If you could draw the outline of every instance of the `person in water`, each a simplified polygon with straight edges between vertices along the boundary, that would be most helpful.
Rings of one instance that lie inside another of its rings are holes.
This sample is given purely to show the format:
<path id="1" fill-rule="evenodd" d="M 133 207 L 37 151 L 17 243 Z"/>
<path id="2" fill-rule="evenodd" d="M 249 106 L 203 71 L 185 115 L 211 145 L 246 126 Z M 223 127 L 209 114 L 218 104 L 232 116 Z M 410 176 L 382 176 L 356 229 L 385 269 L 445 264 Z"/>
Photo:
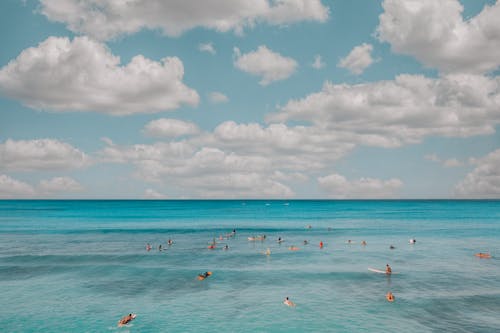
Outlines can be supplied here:
<path id="1" fill-rule="evenodd" d="M 293 307 L 297 306 L 296 305 L 295 303 L 290 300 L 289 301 L 289 297 L 286 297 L 283 303 L 288 306 Z"/>
<path id="2" fill-rule="evenodd" d="M 386 273 L 388 275 L 392 274 L 392 270 L 390 266 L 388 265 L 390 264 L 386 264 L 385 274 Z"/>
<path id="3" fill-rule="evenodd" d="M 152 247 L 151 246 L 148 242 L 146 245 L 146 250 L 149 251 L 150 251 Z"/>
<path id="4" fill-rule="evenodd" d="M 386 295 L 386 299 L 390 302 L 392 302 L 396 299 L 395 298 L 392 292 L 389 291 Z"/>
<path id="5" fill-rule="evenodd" d="M 361 245 L 366 246 L 367 244 L 365 240 L 364 239 L 361 243 Z"/>
<path id="6" fill-rule="evenodd" d="M 173 245 L 173 242 L 170 238 L 167 243 L 169 246 Z"/>
<path id="7" fill-rule="evenodd" d="M 198 277 L 199 280 L 203 280 L 207 278 L 208 276 L 212 275 L 212 273 L 207 271 L 208 272 L 202 273 L 204 274 L 199 274 Z"/>
<path id="8" fill-rule="evenodd" d="M 132 321 L 132 320 L 136 318 L 136 315 L 131 313 L 123 317 L 119 320 L 118 325 L 120 327 L 127 324 Z"/>
<path id="9" fill-rule="evenodd" d="M 390 249 L 392 250 L 396 248 L 392 245 L 390 245 Z"/>
<path id="10" fill-rule="evenodd" d="M 324 245 L 322 241 L 320 241 L 319 245 L 320 249 L 322 249 Z"/>

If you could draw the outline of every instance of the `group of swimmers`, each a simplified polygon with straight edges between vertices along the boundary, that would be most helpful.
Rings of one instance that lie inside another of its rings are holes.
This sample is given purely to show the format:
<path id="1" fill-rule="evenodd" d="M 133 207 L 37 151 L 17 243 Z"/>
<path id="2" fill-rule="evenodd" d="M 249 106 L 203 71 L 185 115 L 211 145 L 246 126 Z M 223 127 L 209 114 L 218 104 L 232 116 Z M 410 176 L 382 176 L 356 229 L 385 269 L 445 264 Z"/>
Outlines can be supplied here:
<path id="1" fill-rule="evenodd" d="M 159 244 L 158 249 L 159 252 L 164 251 L 162 250 L 167 249 L 167 247 L 166 247 L 161 244 Z M 152 250 L 152 247 L 150 243 L 147 243 L 146 246 L 146 251 L 148 251 L 148 252 Z M 172 246 L 174 242 L 173 241 L 172 239 L 168 239 L 167 244 L 168 247 Z"/>
<path id="2" fill-rule="evenodd" d="M 135 314 L 130 313 L 122 318 L 118 321 L 118 326 L 126 325 L 136 318 Z M 253 237 L 248 237 L 248 241 L 265 241 L 267 237 L 264 235 Z M 212 272 L 208 271 L 197 276 L 197 279 L 201 281 L 212 275 Z M 395 302 L 395 295 L 389 290 L 386 295 L 387 302 Z M 489 259 L 492 256 L 488 253 L 480 252 L 475 254 L 476 257 Z M 286 297 L 283 303 L 290 307 L 294 307 L 297 305 L 287 297 Z M 385 273 L 387 275 L 392 275 L 392 269 L 389 264 L 386 264 Z M 225 235 L 227 240 L 235 235 L 237 230 L 233 229 L 231 233 Z M 208 247 L 210 249 L 215 249 L 216 247 L 215 237 Z M 292 245 L 288 249 L 296 252 L 299 248 Z M 416 238 L 409 239 L 409 244 L 416 244 Z M 169 247 L 173 245 L 173 241 L 170 239 L 166 242 Z M 146 250 L 149 251 L 153 248 L 149 243 L 146 246 Z M 280 236 L 277 241 L 280 244 L 285 241 Z M 269 256 L 271 252 L 269 247 L 264 254 Z M 319 247 L 324 248 L 324 243 L 320 240 Z M 367 244 L 365 240 L 363 240 L 360 245 L 366 246 Z M 304 240 L 302 244 L 307 245 L 310 241 Z M 163 250 L 161 243 L 158 248 L 159 252 Z M 351 244 L 354 242 L 349 239 L 346 244 Z M 229 249 L 227 243 L 224 247 L 225 250 Z M 218 240 L 222 240 L 225 238 L 221 235 Z M 390 249 L 396 249 L 391 243 Z M 312 228 L 309 224 L 306 229 L 310 229 Z M 331 228 L 327 229 L 331 231 Z"/>

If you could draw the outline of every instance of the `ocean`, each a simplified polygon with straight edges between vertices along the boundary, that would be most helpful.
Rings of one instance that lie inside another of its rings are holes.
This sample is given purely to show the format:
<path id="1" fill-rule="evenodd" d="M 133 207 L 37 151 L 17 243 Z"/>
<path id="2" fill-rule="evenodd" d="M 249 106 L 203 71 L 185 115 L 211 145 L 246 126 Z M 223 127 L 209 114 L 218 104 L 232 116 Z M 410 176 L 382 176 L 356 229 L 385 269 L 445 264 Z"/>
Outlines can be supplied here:
<path id="1" fill-rule="evenodd" d="M 500 332 L 500 201 L 394 200 L 381 201 L 277 200 L 136 201 L 90 200 L 0 200 L 0 332 Z M 123 327 L 117 327 L 118 319 L 129 313 L 137 314 L 137 318 Z M 388 263 L 395 274 L 389 276 L 368 271 L 369 267 L 384 270 Z M 475 256 L 478 251 L 491 253 L 492 259 L 482 259 Z M 213 273 L 201 282 L 196 276 L 208 270 Z M 291 308 L 282 303 L 287 296 L 297 305 Z M 392 304 L 384 297 L 389 290 L 396 296 Z M 248 241 L 248 237 L 264 236 L 265 240 Z M 417 239 L 415 244 L 408 244 L 411 238 Z M 215 249 L 207 248 L 215 240 Z M 299 247 L 297 251 L 288 250 L 292 246 Z"/>

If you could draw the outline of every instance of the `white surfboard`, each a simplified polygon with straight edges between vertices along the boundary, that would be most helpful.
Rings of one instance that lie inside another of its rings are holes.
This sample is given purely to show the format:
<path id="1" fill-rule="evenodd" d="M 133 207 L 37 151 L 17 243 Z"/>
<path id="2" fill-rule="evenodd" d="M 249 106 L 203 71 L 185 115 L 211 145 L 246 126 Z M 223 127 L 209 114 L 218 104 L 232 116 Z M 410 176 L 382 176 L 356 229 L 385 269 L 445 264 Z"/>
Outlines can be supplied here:
<path id="1" fill-rule="evenodd" d="M 368 270 L 376 273 L 382 274 L 386 274 L 386 271 L 385 270 L 381 270 L 373 268 L 370 268 L 369 266 Z M 397 272 L 393 272 L 390 274 L 397 274 Z"/>

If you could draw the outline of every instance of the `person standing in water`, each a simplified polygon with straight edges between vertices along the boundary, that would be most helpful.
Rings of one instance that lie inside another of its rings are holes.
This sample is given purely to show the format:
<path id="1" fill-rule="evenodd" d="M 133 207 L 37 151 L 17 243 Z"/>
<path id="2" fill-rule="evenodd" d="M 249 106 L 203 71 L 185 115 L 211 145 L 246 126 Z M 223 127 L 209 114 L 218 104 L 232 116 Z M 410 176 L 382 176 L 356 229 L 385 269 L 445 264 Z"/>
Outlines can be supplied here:
<path id="1" fill-rule="evenodd" d="M 392 270 L 390 266 L 388 265 L 390 264 L 386 264 L 386 268 L 385 272 L 387 275 L 391 275 L 392 274 Z"/>

